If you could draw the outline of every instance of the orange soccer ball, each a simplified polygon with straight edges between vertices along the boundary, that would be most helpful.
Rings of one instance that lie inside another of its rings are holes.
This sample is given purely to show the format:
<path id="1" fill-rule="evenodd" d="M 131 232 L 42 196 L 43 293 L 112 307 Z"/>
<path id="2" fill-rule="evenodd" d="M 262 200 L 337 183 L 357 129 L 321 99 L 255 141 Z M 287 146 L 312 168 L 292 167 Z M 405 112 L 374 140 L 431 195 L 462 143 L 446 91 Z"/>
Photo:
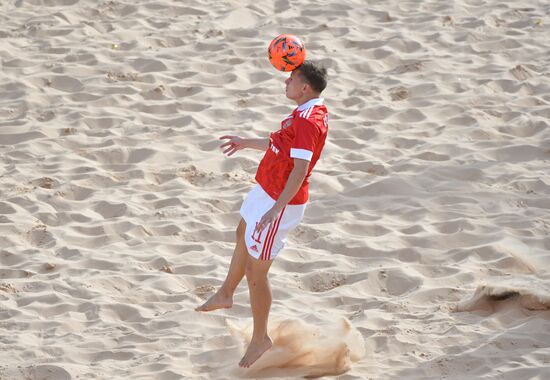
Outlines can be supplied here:
<path id="1" fill-rule="evenodd" d="M 299 38 L 294 35 L 288 34 L 281 34 L 271 41 L 268 50 L 268 55 L 270 63 L 278 70 L 287 72 L 296 69 L 302 64 L 305 59 L 306 52 L 304 44 Z"/>

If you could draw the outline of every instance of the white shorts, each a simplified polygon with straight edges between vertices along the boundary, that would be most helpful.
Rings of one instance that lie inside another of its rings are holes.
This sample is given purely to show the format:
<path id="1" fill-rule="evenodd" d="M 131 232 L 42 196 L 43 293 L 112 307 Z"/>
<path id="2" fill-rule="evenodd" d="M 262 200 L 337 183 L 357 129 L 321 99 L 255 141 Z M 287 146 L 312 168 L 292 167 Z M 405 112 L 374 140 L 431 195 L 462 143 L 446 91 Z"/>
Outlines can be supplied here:
<path id="1" fill-rule="evenodd" d="M 264 260 L 269 260 L 274 259 L 285 244 L 287 234 L 295 228 L 301 221 L 305 212 L 306 204 L 296 205 L 287 205 L 281 212 L 276 220 L 261 232 L 255 232 L 256 226 L 259 222 L 265 213 L 271 209 L 275 202 L 262 188 L 260 185 L 256 185 L 248 194 L 243 203 L 240 210 L 240 214 L 246 223 L 245 240 L 248 252 L 252 256 L 257 259 Z"/>

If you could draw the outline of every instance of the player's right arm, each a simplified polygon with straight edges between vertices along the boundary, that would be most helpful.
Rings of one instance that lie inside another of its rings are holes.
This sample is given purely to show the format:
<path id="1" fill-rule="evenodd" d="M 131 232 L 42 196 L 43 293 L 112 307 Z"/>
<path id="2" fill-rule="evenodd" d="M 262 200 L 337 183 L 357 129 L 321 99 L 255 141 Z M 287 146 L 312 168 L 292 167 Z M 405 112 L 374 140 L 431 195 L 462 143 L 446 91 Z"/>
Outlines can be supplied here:
<path id="1" fill-rule="evenodd" d="M 220 140 L 228 140 L 219 147 L 222 148 L 227 148 L 222 152 L 229 156 L 233 155 L 237 151 L 242 149 L 249 148 L 265 151 L 269 148 L 269 138 L 243 138 L 236 136 L 230 135 L 227 135 L 220 137 Z"/>

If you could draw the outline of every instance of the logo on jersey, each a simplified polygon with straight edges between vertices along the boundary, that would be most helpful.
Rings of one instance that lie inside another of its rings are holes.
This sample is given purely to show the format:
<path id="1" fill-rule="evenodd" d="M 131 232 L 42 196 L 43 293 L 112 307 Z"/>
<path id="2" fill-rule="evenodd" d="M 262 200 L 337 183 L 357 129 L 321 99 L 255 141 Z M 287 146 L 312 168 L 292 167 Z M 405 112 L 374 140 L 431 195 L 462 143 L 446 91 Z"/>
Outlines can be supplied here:
<path id="1" fill-rule="evenodd" d="M 257 245 L 254 245 L 250 247 L 250 249 L 256 252 L 259 252 L 258 249 Z"/>
<path id="2" fill-rule="evenodd" d="M 292 124 L 293 115 L 290 115 L 287 119 L 283 120 L 281 124 L 281 129 L 284 129 L 290 127 Z"/>
<path id="3" fill-rule="evenodd" d="M 273 152 L 274 152 L 277 156 L 280 150 L 277 148 L 276 148 L 272 143 L 270 147 Z"/>

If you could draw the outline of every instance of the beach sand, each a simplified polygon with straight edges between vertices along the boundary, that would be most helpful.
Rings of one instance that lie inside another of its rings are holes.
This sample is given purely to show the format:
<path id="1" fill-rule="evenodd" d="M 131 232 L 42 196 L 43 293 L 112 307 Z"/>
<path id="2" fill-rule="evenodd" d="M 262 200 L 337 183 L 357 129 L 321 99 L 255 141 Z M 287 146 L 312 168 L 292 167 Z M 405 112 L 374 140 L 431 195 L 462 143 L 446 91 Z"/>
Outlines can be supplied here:
<path id="1" fill-rule="evenodd" d="M 141 1 L 21 0 L 0 3 L 0 380 L 39 379 L 223 379 L 338 375 L 337 379 L 549 379 L 550 373 L 550 8 L 547 1 L 458 0 L 454 1 L 213 1 Z M 270 331 L 276 345 L 247 371 L 236 367 L 250 337 L 251 317 L 246 280 L 238 287 L 233 308 L 205 314 L 193 311 L 223 282 L 232 254 L 240 204 L 252 185 L 261 152 L 243 151 L 228 159 L 218 149 L 220 135 L 267 136 L 295 106 L 284 95 L 285 74 L 272 69 L 266 57 L 268 43 L 279 33 L 294 33 L 304 40 L 309 58 L 319 60 L 329 69 L 329 85 L 324 94 L 331 118 L 328 141 L 311 179 L 311 198 L 304 219 L 270 269 L 273 298 Z"/>

